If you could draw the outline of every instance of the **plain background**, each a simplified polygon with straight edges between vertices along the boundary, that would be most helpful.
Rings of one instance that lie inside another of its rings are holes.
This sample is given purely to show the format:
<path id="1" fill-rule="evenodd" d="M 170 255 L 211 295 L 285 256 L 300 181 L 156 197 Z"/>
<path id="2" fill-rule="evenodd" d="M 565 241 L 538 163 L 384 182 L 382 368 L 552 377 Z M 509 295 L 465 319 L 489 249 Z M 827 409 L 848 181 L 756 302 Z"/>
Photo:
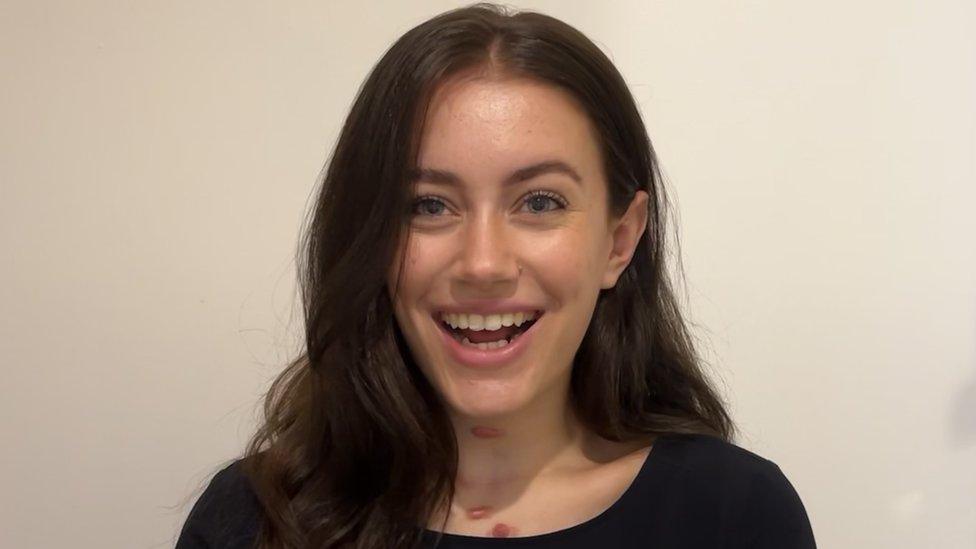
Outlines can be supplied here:
<path id="1" fill-rule="evenodd" d="M 0 423 L 4 437 L 0 526 L 3 547 L 169 548 L 200 489 L 219 464 L 237 455 L 258 421 L 260 396 L 301 343 L 293 258 L 308 202 L 352 100 L 368 71 L 398 35 L 458 2 L 50 2 L 0 1 L 0 305 L 0 360 L 3 376 Z M 821 548 L 976 548 L 976 303 L 976 6 L 970 1 L 671 1 L 589 2 L 520 2 L 511 6 L 547 12 L 579 28 L 609 54 L 637 97 L 678 213 L 688 315 L 712 373 L 743 432 L 738 444 L 779 464 L 802 497 Z"/>

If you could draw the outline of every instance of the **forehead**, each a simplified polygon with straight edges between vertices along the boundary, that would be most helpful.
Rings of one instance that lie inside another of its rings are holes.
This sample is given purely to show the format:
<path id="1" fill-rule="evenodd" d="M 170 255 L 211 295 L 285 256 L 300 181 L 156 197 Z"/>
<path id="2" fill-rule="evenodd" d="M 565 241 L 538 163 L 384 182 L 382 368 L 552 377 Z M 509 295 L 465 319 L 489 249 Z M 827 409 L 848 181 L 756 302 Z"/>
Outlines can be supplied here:
<path id="1" fill-rule="evenodd" d="M 505 171 L 514 166 L 520 166 L 544 159 L 562 158 L 585 172 L 598 169 L 600 156 L 596 134 L 588 117 L 572 96 L 559 88 L 540 82 L 526 79 L 474 77 L 459 77 L 443 83 L 433 94 L 421 136 L 418 166 L 425 168 L 466 169 L 474 173 L 481 171 Z"/>

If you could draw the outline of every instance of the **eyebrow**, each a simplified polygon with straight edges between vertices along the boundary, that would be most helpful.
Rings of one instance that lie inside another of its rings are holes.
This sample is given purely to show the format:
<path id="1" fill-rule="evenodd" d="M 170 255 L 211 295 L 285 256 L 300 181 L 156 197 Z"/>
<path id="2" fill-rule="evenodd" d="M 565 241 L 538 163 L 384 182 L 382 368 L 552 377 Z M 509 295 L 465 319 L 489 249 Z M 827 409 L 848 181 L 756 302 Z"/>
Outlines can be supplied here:
<path id="1" fill-rule="evenodd" d="M 582 179 L 578 172 L 566 162 L 559 160 L 547 160 L 520 168 L 514 171 L 503 180 L 503 185 L 507 186 L 519 183 L 549 173 L 560 173 L 568 176 L 574 180 L 577 184 L 581 184 Z M 409 171 L 408 182 L 423 180 L 432 183 L 452 185 L 458 185 L 463 182 L 458 175 L 449 171 L 431 168 L 416 168 Z"/>

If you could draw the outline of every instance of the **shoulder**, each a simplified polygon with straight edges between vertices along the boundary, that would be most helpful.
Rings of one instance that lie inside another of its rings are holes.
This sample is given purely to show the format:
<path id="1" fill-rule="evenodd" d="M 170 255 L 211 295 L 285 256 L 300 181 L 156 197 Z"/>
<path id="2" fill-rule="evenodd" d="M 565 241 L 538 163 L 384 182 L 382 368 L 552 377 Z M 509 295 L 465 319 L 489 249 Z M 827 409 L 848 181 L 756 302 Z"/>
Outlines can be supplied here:
<path id="1" fill-rule="evenodd" d="M 215 474 L 192 508 L 182 529 L 175 549 L 193 549 L 213 547 L 244 549 L 250 548 L 257 535 L 260 515 L 260 506 L 249 481 L 241 467 L 241 460 L 237 460 L 224 467 Z"/>
<path id="2" fill-rule="evenodd" d="M 720 520 L 730 539 L 740 540 L 733 547 L 756 549 L 772 548 L 811 549 L 815 547 L 812 530 L 804 504 L 793 485 L 779 466 L 774 462 L 735 444 L 710 435 L 700 434 L 673 434 L 659 439 L 661 454 L 658 458 L 670 466 L 680 487 L 674 487 L 686 494 L 691 505 L 712 506 L 716 511 L 716 520 Z"/>
<path id="3" fill-rule="evenodd" d="M 776 463 L 735 444 L 711 435 L 703 434 L 670 434 L 658 439 L 655 444 L 660 446 L 659 460 L 668 462 L 673 467 L 694 473 L 696 477 L 711 481 L 742 479 L 764 479 L 768 481 L 780 481 L 787 480 Z"/>

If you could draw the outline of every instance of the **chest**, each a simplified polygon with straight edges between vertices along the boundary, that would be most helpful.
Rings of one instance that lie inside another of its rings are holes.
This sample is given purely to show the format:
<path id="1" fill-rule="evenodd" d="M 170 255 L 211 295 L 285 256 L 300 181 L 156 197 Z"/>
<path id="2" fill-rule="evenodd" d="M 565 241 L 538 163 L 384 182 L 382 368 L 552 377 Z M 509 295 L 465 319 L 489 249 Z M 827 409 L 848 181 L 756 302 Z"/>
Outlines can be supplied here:
<path id="1" fill-rule="evenodd" d="M 610 466 L 576 477 L 547 482 L 535 482 L 523 487 L 511 488 L 493 493 L 457 493 L 444 532 L 452 534 L 481 537 L 520 537 L 544 534 L 566 529 L 594 519 L 615 504 L 630 486 L 636 476 L 639 465 L 628 461 Z M 440 530 L 440 523 L 433 521 L 427 528 Z"/>

